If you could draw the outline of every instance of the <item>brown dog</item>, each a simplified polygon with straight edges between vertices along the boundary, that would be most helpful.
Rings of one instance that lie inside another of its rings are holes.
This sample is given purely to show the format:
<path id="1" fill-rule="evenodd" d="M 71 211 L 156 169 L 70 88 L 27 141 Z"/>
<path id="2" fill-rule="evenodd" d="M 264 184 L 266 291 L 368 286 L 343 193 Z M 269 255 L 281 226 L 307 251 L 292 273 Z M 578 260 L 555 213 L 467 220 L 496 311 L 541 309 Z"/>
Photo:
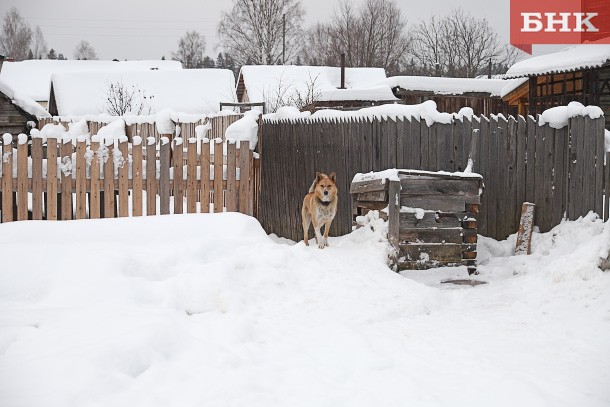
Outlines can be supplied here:
<path id="1" fill-rule="evenodd" d="M 328 176 L 322 173 L 316 173 L 316 178 L 310 188 L 308 193 L 304 199 L 302 209 L 302 223 L 304 231 L 304 242 L 308 247 L 308 232 L 310 224 L 312 222 L 318 247 L 321 249 L 328 246 L 327 239 L 331 223 L 335 216 L 337 207 L 338 199 L 336 183 L 336 174 L 333 172 Z M 325 228 L 323 238 L 321 234 L 321 228 L 324 224 Z"/>

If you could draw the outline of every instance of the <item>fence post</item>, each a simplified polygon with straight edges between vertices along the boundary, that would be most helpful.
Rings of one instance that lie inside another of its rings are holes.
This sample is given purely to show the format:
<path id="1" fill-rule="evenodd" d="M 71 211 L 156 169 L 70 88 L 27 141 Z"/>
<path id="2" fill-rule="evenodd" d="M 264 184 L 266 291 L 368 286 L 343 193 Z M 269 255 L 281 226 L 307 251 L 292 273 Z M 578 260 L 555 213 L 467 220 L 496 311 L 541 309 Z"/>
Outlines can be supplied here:
<path id="1" fill-rule="evenodd" d="M 392 257 L 392 264 L 396 266 L 396 257 L 399 252 L 399 231 L 400 221 L 399 217 L 400 209 L 400 201 L 401 181 L 389 181 L 388 197 L 389 201 L 388 202 L 389 209 L 388 216 L 388 240 L 394 250 Z"/>

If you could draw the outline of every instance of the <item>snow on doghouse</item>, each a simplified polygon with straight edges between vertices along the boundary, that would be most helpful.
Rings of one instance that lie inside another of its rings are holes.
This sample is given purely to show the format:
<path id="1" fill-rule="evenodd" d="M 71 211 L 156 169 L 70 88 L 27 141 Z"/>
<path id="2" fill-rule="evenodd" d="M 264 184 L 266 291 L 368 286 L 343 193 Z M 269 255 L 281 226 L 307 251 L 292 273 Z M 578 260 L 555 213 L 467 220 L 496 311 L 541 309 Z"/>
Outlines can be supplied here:
<path id="1" fill-rule="evenodd" d="M 480 206 L 480 199 L 483 189 L 483 179 L 479 174 L 458 172 L 454 173 L 391 169 L 386 171 L 355 175 L 350 188 L 352 199 L 352 212 L 356 226 L 363 223 L 363 217 L 373 210 L 379 210 L 388 220 L 388 239 L 396 251 L 392 261 L 396 269 L 426 269 L 444 266 L 467 266 L 469 274 L 476 273 L 477 214 Z"/>

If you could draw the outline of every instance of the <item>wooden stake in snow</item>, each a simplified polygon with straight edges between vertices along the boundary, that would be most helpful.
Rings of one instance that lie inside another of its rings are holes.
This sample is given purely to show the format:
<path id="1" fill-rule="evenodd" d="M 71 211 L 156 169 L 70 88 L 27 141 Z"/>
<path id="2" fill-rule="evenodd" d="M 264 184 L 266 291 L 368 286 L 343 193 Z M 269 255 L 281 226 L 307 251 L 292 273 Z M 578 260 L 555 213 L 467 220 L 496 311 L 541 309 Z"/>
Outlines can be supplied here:
<path id="1" fill-rule="evenodd" d="M 531 245 L 532 231 L 534 224 L 535 204 L 527 202 L 522 204 L 522 210 L 516 246 L 515 255 L 527 255 L 531 254 Z"/>

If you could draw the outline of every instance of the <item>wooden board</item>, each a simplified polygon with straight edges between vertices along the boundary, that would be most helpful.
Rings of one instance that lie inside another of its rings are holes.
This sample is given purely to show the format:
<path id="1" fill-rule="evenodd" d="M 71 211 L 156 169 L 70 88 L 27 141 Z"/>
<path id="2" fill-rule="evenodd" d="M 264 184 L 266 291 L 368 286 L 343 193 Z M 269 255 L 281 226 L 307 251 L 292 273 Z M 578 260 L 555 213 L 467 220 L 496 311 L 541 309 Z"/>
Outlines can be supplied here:
<path id="1" fill-rule="evenodd" d="M 183 148 L 182 139 L 175 140 L 173 152 L 173 182 L 174 204 L 174 214 L 183 214 L 184 192 L 183 167 Z"/>
<path id="2" fill-rule="evenodd" d="M 87 185 L 86 170 L 87 170 L 85 157 L 86 149 L 86 144 L 85 140 L 77 140 L 76 157 L 76 208 L 75 215 L 76 219 L 87 219 Z"/>
<path id="3" fill-rule="evenodd" d="M 430 210 L 448 212 L 461 212 L 465 211 L 466 203 L 480 203 L 480 196 L 449 196 L 427 195 L 405 195 L 401 194 L 400 201 L 401 206 L 413 208 L 421 208 L 426 210 Z"/>
<path id="4" fill-rule="evenodd" d="M 233 212 L 237 211 L 238 205 L 238 195 L 236 173 L 236 166 L 237 162 L 236 159 L 237 151 L 235 142 L 227 142 L 227 180 L 226 203 L 226 211 Z"/>
<path id="5" fill-rule="evenodd" d="M 118 169 L 118 217 L 125 217 L 129 216 L 129 172 L 128 141 L 125 139 L 124 141 L 120 141 L 118 145 L 121 156 L 120 165 Z"/>
<path id="6" fill-rule="evenodd" d="M 32 220 L 40 220 L 44 217 L 42 215 L 43 203 L 43 195 L 42 191 L 43 177 L 42 168 L 43 170 L 43 151 L 42 138 L 37 137 L 32 139 Z"/>
<path id="7" fill-rule="evenodd" d="M 133 196 L 132 201 L 132 208 L 133 216 L 142 216 L 143 212 L 142 192 L 143 188 L 142 147 L 142 143 L 132 144 L 132 185 L 133 183 L 132 192 Z"/>
<path id="8" fill-rule="evenodd" d="M 46 207 L 47 220 L 58 220 L 57 201 L 58 184 L 57 175 L 58 168 L 57 167 L 57 138 L 48 138 L 47 141 L 47 209 Z"/>
<path id="9" fill-rule="evenodd" d="M 450 243 L 459 244 L 463 243 L 463 229 L 459 226 L 454 228 L 435 228 L 437 229 L 430 228 L 400 229 L 399 234 L 399 239 L 401 243 Z"/>
<path id="10" fill-rule="evenodd" d="M 480 179 L 435 179 L 416 177 L 401 177 L 401 195 L 407 195 L 411 194 L 416 195 L 443 195 L 462 196 L 466 195 L 473 196 L 478 196 L 481 185 Z"/>
<path id="11" fill-rule="evenodd" d="M 17 150 L 17 220 L 28 220 L 28 146 L 26 142 L 22 144 L 18 144 Z"/>
<path id="12" fill-rule="evenodd" d="M 412 213 L 400 212 L 399 216 L 400 230 L 414 229 L 419 228 L 457 228 L 461 227 L 461 220 L 460 216 L 453 214 L 438 214 L 434 212 L 425 212 L 421 218 L 418 218 L 416 213 Z"/>
<path id="13" fill-rule="evenodd" d="M 248 213 L 248 197 L 250 177 L 251 175 L 249 172 L 250 168 L 248 163 L 251 153 L 249 149 L 249 144 L 246 140 L 240 143 L 239 164 L 240 174 L 239 197 L 239 212 L 246 214 Z"/>
<path id="14" fill-rule="evenodd" d="M 152 143 L 148 143 L 146 147 L 146 181 L 147 203 L 147 216 L 156 215 L 157 180 L 156 177 L 156 144 Z"/>
<path id="15" fill-rule="evenodd" d="M 197 172 L 197 144 L 195 139 L 189 139 L 187 153 L 187 182 L 186 186 L 187 206 L 187 213 L 197 213 Z"/>
<path id="16" fill-rule="evenodd" d="M 382 179 L 376 179 L 364 181 L 354 182 L 350 183 L 350 193 L 352 194 L 357 193 L 361 193 L 379 191 L 386 191 L 387 187 L 388 178 L 384 178 Z"/>
<path id="17" fill-rule="evenodd" d="M 516 244 L 515 255 L 527 255 L 531 254 L 531 240 L 534 224 L 535 204 L 529 203 L 524 203 L 522 206 L 522 210 Z"/>
<path id="18" fill-rule="evenodd" d="M 104 164 L 104 180 L 103 184 L 104 192 L 104 218 L 115 218 L 115 199 L 114 176 L 114 157 L 113 152 L 115 147 L 111 144 L 106 146 L 108 157 Z"/>
<path id="19" fill-rule="evenodd" d="M 160 206 L 160 214 L 163 215 L 170 214 L 170 165 L 171 145 L 168 140 L 164 139 L 166 142 L 161 141 L 160 152 L 160 173 L 159 184 Z"/>
<path id="20" fill-rule="evenodd" d="M 202 213 L 208 213 L 210 209 L 210 143 L 207 139 L 201 143 L 201 161 L 200 165 L 201 171 L 200 180 L 201 178 L 200 189 L 200 205 Z"/>
<path id="21" fill-rule="evenodd" d="M 214 189 L 214 212 L 219 213 L 223 211 L 224 202 L 223 201 L 223 143 L 217 143 L 217 141 L 214 145 L 214 181 L 213 185 Z"/>
<path id="22" fill-rule="evenodd" d="M 90 172 L 91 176 L 90 207 L 90 219 L 96 219 L 100 218 L 100 202 L 101 192 L 100 173 L 99 146 L 99 142 L 95 141 L 91 141 L 90 147 L 92 154 L 92 158 Z"/>
<path id="23" fill-rule="evenodd" d="M 454 262 L 458 263 L 463 260 L 462 253 L 465 252 L 471 252 L 476 249 L 476 245 L 460 244 L 400 244 L 399 258 L 404 257 L 405 261 L 419 261 L 432 262 L 436 261 L 443 262 Z"/>

